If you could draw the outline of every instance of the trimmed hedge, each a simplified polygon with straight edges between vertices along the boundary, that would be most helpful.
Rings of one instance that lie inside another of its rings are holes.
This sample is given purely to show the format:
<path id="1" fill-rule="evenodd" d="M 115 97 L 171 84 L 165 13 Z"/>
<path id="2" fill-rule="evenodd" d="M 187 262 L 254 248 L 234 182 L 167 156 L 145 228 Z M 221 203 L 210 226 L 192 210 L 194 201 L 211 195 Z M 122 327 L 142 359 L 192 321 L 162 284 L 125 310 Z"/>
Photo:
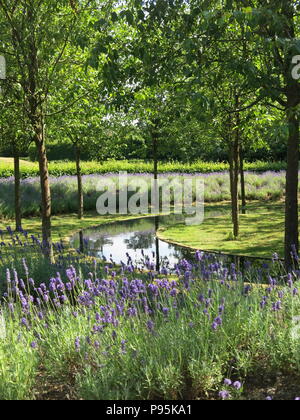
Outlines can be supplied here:
<path id="1" fill-rule="evenodd" d="M 82 171 L 83 175 L 113 173 L 117 173 L 123 171 L 130 173 L 152 173 L 154 165 L 150 162 L 138 161 L 123 161 L 107 161 L 103 163 L 92 161 L 82 162 Z M 198 161 L 190 164 L 184 164 L 179 162 L 159 163 L 159 173 L 207 173 L 227 171 L 229 167 L 228 163 L 219 163 Z M 56 177 L 67 175 L 76 175 L 76 166 L 75 162 L 56 161 L 49 163 L 49 171 L 51 176 Z M 286 162 L 266 162 L 258 161 L 251 163 L 245 163 L 245 170 L 259 172 L 286 170 Z M 22 178 L 35 177 L 39 175 L 38 163 L 33 163 L 29 164 L 21 164 Z M 0 178 L 8 178 L 13 176 L 13 163 L 0 162 Z"/>

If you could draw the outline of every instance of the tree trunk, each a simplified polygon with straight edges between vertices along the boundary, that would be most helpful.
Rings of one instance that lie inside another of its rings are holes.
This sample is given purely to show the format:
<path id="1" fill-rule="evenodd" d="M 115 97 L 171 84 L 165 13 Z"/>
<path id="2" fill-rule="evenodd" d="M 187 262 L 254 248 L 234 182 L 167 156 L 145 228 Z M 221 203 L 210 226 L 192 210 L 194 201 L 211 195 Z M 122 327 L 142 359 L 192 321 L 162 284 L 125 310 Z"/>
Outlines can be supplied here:
<path id="1" fill-rule="evenodd" d="M 293 79 L 290 68 L 293 56 L 299 54 L 296 47 L 288 51 L 285 60 L 285 65 L 286 95 L 287 101 L 286 112 L 289 130 L 287 149 L 286 195 L 285 202 L 285 242 L 284 246 L 285 258 L 285 265 L 288 270 L 291 267 L 299 250 L 299 241 L 298 237 L 299 233 L 298 220 L 298 181 L 299 159 L 299 120 L 297 114 L 297 107 L 300 102 L 300 92 L 299 83 Z M 296 15 L 294 7 L 294 2 L 290 0 L 282 2 L 282 13 L 285 17 L 285 26 L 281 37 L 293 40 L 296 38 L 295 24 L 294 20 Z M 277 64 L 281 66 L 282 62 Z"/>
<path id="2" fill-rule="evenodd" d="M 14 176 L 15 198 L 15 217 L 16 231 L 20 231 L 22 227 L 21 203 L 20 188 L 20 163 L 19 154 L 16 148 L 14 148 Z"/>
<path id="3" fill-rule="evenodd" d="M 157 237 L 157 233 L 159 229 L 159 217 L 155 217 L 155 232 L 156 236 L 155 238 L 156 256 L 156 270 L 159 274 L 160 268 L 160 255 L 159 242 L 159 238 Z"/>
<path id="4" fill-rule="evenodd" d="M 286 190 L 285 211 L 285 262 L 286 268 L 290 268 L 293 262 L 293 255 L 298 252 L 299 248 L 298 229 L 298 181 L 299 159 L 299 121 L 297 117 L 296 112 L 294 109 L 289 108 L 287 112 L 289 127 L 288 149 L 287 154 Z M 294 250 L 294 254 L 291 254 L 293 248 Z"/>
<path id="5" fill-rule="evenodd" d="M 233 234 L 234 238 L 237 238 L 239 234 L 239 199 L 238 194 L 239 172 L 239 141 L 240 143 L 239 134 L 239 114 L 237 114 L 237 120 L 235 133 L 232 133 L 232 125 L 230 120 L 229 127 L 229 137 L 230 135 L 229 144 L 229 152 L 230 174 L 230 179 L 231 201 L 232 220 L 233 226 Z M 236 97 L 236 108 L 238 108 L 238 97 Z"/>
<path id="6" fill-rule="evenodd" d="M 239 157 L 240 135 L 240 116 L 238 112 L 236 115 L 236 128 L 234 137 L 233 148 L 233 185 L 232 198 L 233 220 L 233 233 L 235 238 L 237 238 L 239 234 L 239 198 L 238 194 L 239 176 Z M 239 98 L 236 94 L 236 103 L 235 105 L 237 110 L 239 107 Z"/>
<path id="7" fill-rule="evenodd" d="M 240 146 L 240 174 L 241 180 L 240 178 L 241 186 L 241 191 L 242 209 L 242 214 L 246 214 L 246 202 L 245 183 L 244 164 L 243 150 L 241 144 Z"/>
<path id="8" fill-rule="evenodd" d="M 35 142 L 37 147 L 38 153 L 39 164 L 40 180 L 41 189 L 42 205 L 42 234 L 44 250 L 45 255 L 49 257 L 53 262 L 53 253 L 51 231 L 51 195 L 49 178 L 48 163 L 45 144 L 44 139 L 44 128 L 42 123 L 41 127 L 36 127 L 35 138 Z"/>
<path id="9" fill-rule="evenodd" d="M 80 153 L 80 149 L 76 144 L 75 148 L 76 154 L 76 171 L 77 175 L 78 193 L 78 219 L 82 219 L 83 218 L 84 208 L 83 186 L 82 181 L 82 177 L 80 161 L 81 156 Z"/>
<path id="10" fill-rule="evenodd" d="M 158 122 L 156 119 L 153 123 L 153 126 L 151 130 L 152 143 L 153 155 L 153 167 L 154 183 L 153 187 L 154 191 L 152 191 L 153 196 L 152 197 L 152 206 L 154 210 L 155 213 L 159 213 L 160 209 L 160 198 L 158 180 Z"/>
<path id="11" fill-rule="evenodd" d="M 24 84 L 27 86 L 25 90 L 26 98 L 28 105 L 28 117 L 34 132 L 34 141 L 36 145 L 38 153 L 40 180 L 41 191 L 42 229 L 43 251 L 44 255 L 49 258 L 51 262 L 54 262 L 52 242 L 51 231 L 51 195 L 49 179 L 48 162 L 46 153 L 45 138 L 45 118 L 44 120 L 45 111 L 43 107 L 46 106 L 41 101 L 42 86 L 39 86 L 39 75 L 40 73 L 37 42 L 36 38 L 38 33 L 38 24 L 36 11 L 33 2 L 27 2 L 25 10 L 27 14 L 28 32 L 27 38 L 28 54 L 25 54 L 26 60 L 25 60 L 28 73 L 28 78 L 24 79 Z"/>
<path id="12" fill-rule="evenodd" d="M 153 133 L 152 133 L 153 151 L 153 160 L 154 168 L 153 166 L 154 179 L 157 180 L 158 178 L 158 144 L 157 133 L 155 132 Z"/>
<path id="13" fill-rule="evenodd" d="M 237 157 L 236 139 L 230 143 L 230 157 L 229 161 L 230 165 L 230 178 L 231 200 L 231 208 L 233 228 L 233 234 L 234 238 L 237 238 L 239 234 L 239 216 L 238 193 L 238 174 L 236 168 L 236 155 Z"/>

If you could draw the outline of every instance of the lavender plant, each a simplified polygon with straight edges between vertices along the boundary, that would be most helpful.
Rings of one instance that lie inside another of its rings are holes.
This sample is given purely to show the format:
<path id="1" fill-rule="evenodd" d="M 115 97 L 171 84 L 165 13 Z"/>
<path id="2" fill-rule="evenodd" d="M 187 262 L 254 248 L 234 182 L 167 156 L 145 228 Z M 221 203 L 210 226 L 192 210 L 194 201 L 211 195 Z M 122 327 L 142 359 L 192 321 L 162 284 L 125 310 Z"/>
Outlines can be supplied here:
<path id="1" fill-rule="evenodd" d="M 299 376 L 300 366 L 297 354 L 300 338 L 294 334 L 293 318 L 300 311 L 299 286 L 299 271 L 295 269 L 288 274 L 283 271 L 280 261 L 275 256 L 272 265 L 256 266 L 248 264 L 242 272 L 235 264 L 227 265 L 218 257 L 197 252 L 193 261 L 183 260 L 175 266 L 156 272 L 150 258 L 144 258 L 143 267 L 137 268 L 129 256 L 118 267 L 112 261 L 102 262 L 79 255 L 73 255 L 56 243 L 56 264 L 48 266 L 48 276 L 44 265 L 32 272 L 32 261 L 42 259 L 39 238 L 31 238 L 32 246 L 23 243 L 28 237 L 25 232 L 15 234 L 9 227 L 6 232 L 1 232 L 1 274 L 5 272 L 4 289 L 1 307 L 5 328 L 0 337 L 0 399 L 31 399 L 40 397 L 39 383 L 41 375 L 64 384 L 72 384 L 73 398 L 98 399 L 151 399 L 226 398 L 219 393 L 225 378 L 236 377 L 231 394 L 237 398 L 245 398 L 237 383 L 244 383 L 249 375 L 262 370 L 266 372 L 287 371 Z"/>
<path id="2" fill-rule="evenodd" d="M 285 190 L 285 172 L 269 172 L 271 171 L 260 174 L 250 172 L 246 172 L 245 176 L 246 182 L 246 200 L 270 200 L 274 201 L 282 198 Z M 76 212 L 78 204 L 77 201 L 77 181 L 75 176 L 69 176 L 66 175 L 51 179 L 52 195 L 52 210 L 53 214 L 60 214 Z M 192 175 L 204 179 L 205 190 L 204 191 L 204 198 L 206 202 L 218 202 L 230 199 L 230 184 L 228 172 L 214 172 L 205 174 L 201 173 Z M 32 216 L 40 214 L 40 186 L 37 178 L 28 178 L 22 180 L 21 187 L 21 199 L 23 216 Z M 14 185 L 14 178 L 0 178 L 0 217 L 12 218 L 14 214 L 14 197 L 13 193 Z M 99 180 L 99 175 L 87 175 L 83 177 L 84 202 L 85 210 L 95 210 L 97 201 L 99 194 L 97 187 Z M 190 174 L 166 173 L 160 177 L 171 180 L 175 177 L 179 177 L 183 181 L 184 176 L 191 176 Z M 137 173 L 131 176 L 135 178 L 142 177 L 147 181 L 150 192 L 150 186 L 151 174 L 145 174 Z M 117 182 L 117 175 L 109 173 L 104 175 Z M 196 199 L 196 194 L 194 190 L 193 198 Z"/>

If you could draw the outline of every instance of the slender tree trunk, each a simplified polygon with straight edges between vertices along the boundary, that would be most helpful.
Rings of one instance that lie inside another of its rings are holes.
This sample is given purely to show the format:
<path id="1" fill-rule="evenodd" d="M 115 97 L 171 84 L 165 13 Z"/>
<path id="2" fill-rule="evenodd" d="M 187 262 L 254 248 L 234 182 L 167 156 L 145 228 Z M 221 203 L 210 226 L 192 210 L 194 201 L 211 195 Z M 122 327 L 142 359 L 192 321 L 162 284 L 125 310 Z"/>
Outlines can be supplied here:
<path id="1" fill-rule="evenodd" d="M 49 257 L 53 262 L 53 253 L 51 231 L 51 195 L 49 178 L 48 163 L 46 152 L 45 142 L 44 137 L 44 127 L 42 123 L 40 127 L 36 127 L 35 138 L 35 142 L 37 147 L 38 153 L 39 165 L 40 179 L 42 202 L 42 235 L 44 247 L 44 251 L 45 255 Z"/>
<path id="2" fill-rule="evenodd" d="M 232 198 L 233 220 L 233 233 L 235 238 L 237 238 L 239 234 L 239 198 L 238 194 L 239 176 L 239 157 L 240 135 L 240 116 L 238 112 L 236 115 L 236 128 L 234 137 L 233 148 L 233 185 Z M 236 94 L 236 110 L 239 106 L 239 98 Z"/>
<path id="3" fill-rule="evenodd" d="M 159 213 L 160 207 L 160 198 L 158 180 L 158 124 L 159 124 L 157 120 L 153 121 L 153 126 L 151 130 L 152 143 L 153 157 L 153 168 L 154 182 L 154 186 L 153 184 L 154 191 L 152 191 L 153 196 L 152 197 L 152 205 L 155 210 L 155 213 Z"/>
<path id="4" fill-rule="evenodd" d="M 242 145 L 240 145 L 240 173 L 241 191 L 242 209 L 242 214 L 246 214 L 246 201 L 245 182 L 244 165 L 244 161 Z"/>
<path id="5" fill-rule="evenodd" d="M 298 185 L 299 155 L 299 121 L 296 109 L 300 102 L 300 92 L 299 83 L 292 78 L 290 67 L 293 55 L 299 54 L 295 47 L 294 50 L 288 51 L 285 62 L 286 74 L 285 73 L 286 85 L 286 90 L 287 104 L 286 111 L 289 128 L 287 159 L 286 186 L 285 213 L 285 264 L 287 269 L 291 267 L 292 263 L 295 261 L 293 257 L 298 254 L 299 248 L 299 233 L 298 210 Z M 282 36 L 294 40 L 296 36 L 295 25 L 295 15 L 294 2 L 290 0 L 285 0 L 282 5 L 282 13 L 286 19 L 286 24 Z"/>
<path id="6" fill-rule="evenodd" d="M 233 234 L 234 238 L 237 238 L 239 234 L 239 216 L 238 193 L 238 174 L 236 168 L 236 152 L 237 154 L 236 145 L 236 140 L 230 142 L 230 156 L 229 160 L 230 166 L 230 174 L 231 204 L 231 208 L 233 228 Z"/>
<path id="7" fill-rule="evenodd" d="M 78 193 L 78 219 L 82 219 L 83 218 L 84 208 L 83 186 L 82 181 L 82 177 L 80 161 L 81 158 L 80 149 L 76 144 L 75 148 L 76 156 L 76 171 L 77 175 Z"/>
<path id="8" fill-rule="evenodd" d="M 17 148 L 14 148 L 14 177 L 15 199 L 15 217 L 16 231 L 17 231 L 21 230 L 22 226 L 21 204 L 20 185 L 20 161 L 19 154 Z"/>
<path id="9" fill-rule="evenodd" d="M 36 17 L 36 11 L 34 7 L 34 2 L 26 2 L 25 12 L 27 13 L 28 31 L 28 52 L 25 60 L 28 73 L 28 79 L 25 79 L 24 83 L 26 86 L 26 99 L 28 103 L 28 116 L 34 132 L 34 141 L 36 145 L 38 153 L 41 193 L 42 203 L 41 202 L 42 212 L 42 228 L 43 250 L 45 256 L 49 258 L 51 262 L 54 262 L 51 231 L 51 195 L 49 178 L 48 163 L 46 152 L 45 137 L 45 113 L 43 107 L 46 105 L 42 103 L 40 94 L 42 89 L 39 85 L 39 77 L 40 73 L 37 42 L 36 38 L 38 33 L 38 23 Z"/>
<path id="10" fill-rule="evenodd" d="M 155 240 L 156 252 L 156 271 L 159 272 L 160 270 L 160 255 L 159 242 L 159 238 L 156 236 Z M 155 233 L 157 236 L 157 233 L 159 229 L 159 217 L 155 217 Z"/>
<path id="11" fill-rule="evenodd" d="M 297 254 L 299 249 L 299 241 L 298 237 L 299 233 L 298 228 L 298 181 L 299 159 L 299 121 L 295 111 L 292 109 L 288 109 L 287 114 L 289 126 L 289 136 L 288 141 L 287 162 L 286 185 L 285 216 L 285 263 L 287 268 L 291 267 L 293 261 L 292 248 Z"/>
<path id="12" fill-rule="evenodd" d="M 238 194 L 239 172 L 239 117 L 237 117 L 237 126 L 234 134 L 232 130 L 231 120 L 228 125 L 229 129 L 229 153 L 230 175 L 230 179 L 231 201 L 231 208 L 233 228 L 233 234 L 234 238 L 237 238 L 239 234 L 239 199 Z"/>
<path id="13" fill-rule="evenodd" d="M 157 134 L 155 131 L 152 135 L 153 149 L 153 160 L 154 168 L 153 166 L 154 179 L 157 180 L 158 178 L 158 141 Z"/>

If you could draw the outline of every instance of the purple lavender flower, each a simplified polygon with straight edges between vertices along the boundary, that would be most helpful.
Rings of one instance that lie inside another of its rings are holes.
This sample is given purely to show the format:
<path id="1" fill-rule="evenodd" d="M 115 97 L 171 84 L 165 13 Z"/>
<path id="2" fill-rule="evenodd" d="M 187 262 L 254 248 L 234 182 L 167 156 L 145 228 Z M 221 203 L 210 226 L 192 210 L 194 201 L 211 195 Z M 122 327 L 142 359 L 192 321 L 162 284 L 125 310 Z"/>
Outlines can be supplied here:
<path id="1" fill-rule="evenodd" d="M 154 329 L 154 322 L 152 320 L 148 320 L 147 323 L 147 327 L 150 332 L 152 332 Z"/>
<path id="2" fill-rule="evenodd" d="M 229 379 L 225 379 L 224 381 L 224 385 L 231 386 L 232 385 L 232 381 Z"/>
<path id="3" fill-rule="evenodd" d="M 240 390 L 242 388 L 242 384 L 238 381 L 237 381 L 233 383 L 233 387 L 237 390 Z"/>
<path id="4" fill-rule="evenodd" d="M 218 326 L 222 325 L 223 322 L 221 317 L 219 316 L 217 318 L 216 317 L 214 321 Z"/>
<path id="5" fill-rule="evenodd" d="M 75 340 L 75 349 L 78 353 L 80 350 L 80 339 L 78 336 Z"/>
<path id="6" fill-rule="evenodd" d="M 38 312 L 38 316 L 39 320 L 43 320 L 44 318 L 44 316 L 42 312 Z"/>
<path id="7" fill-rule="evenodd" d="M 161 309 L 163 310 L 162 311 L 164 315 L 168 315 L 169 311 L 169 308 L 165 307 Z"/>
<path id="8" fill-rule="evenodd" d="M 28 322 L 26 318 L 24 316 L 21 320 L 21 325 L 22 325 L 26 327 L 28 327 Z"/>
<path id="9" fill-rule="evenodd" d="M 276 301 L 278 302 L 273 303 L 272 307 L 273 311 L 280 311 L 282 309 L 281 305 L 281 301 Z"/>
<path id="10" fill-rule="evenodd" d="M 229 392 L 225 390 L 219 392 L 219 397 L 223 399 L 221 400 L 225 400 L 229 398 L 230 396 Z"/>
<path id="11" fill-rule="evenodd" d="M 220 305 L 218 309 L 219 313 L 219 315 L 222 315 L 224 313 L 225 307 L 224 305 Z"/>
<path id="12" fill-rule="evenodd" d="M 215 331 L 217 330 L 218 326 L 219 325 L 215 322 L 213 322 L 212 325 L 212 330 Z"/>
<path id="13" fill-rule="evenodd" d="M 204 303 L 205 301 L 205 299 L 203 295 L 201 293 L 198 297 L 198 301 L 201 303 Z"/>

